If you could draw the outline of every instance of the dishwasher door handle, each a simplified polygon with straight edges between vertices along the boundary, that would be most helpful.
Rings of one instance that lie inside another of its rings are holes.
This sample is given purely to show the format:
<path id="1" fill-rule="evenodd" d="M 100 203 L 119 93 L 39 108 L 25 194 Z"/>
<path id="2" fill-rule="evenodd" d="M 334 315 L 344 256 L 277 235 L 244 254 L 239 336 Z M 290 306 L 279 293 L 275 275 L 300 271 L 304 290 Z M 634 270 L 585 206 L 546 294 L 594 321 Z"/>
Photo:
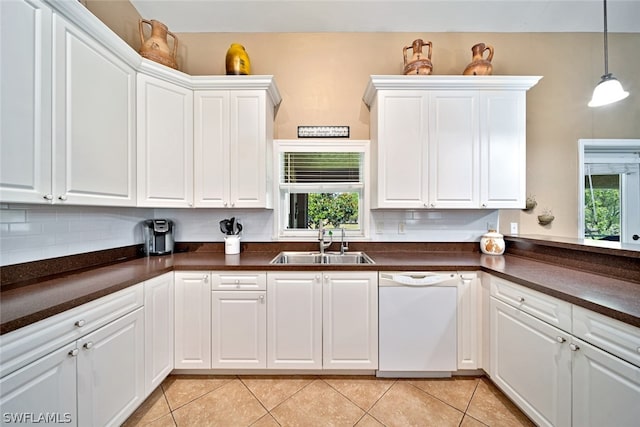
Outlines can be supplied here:
<path id="1" fill-rule="evenodd" d="M 383 273 L 380 278 L 390 280 L 396 283 L 408 286 L 427 286 L 439 284 L 443 282 L 451 280 L 455 278 L 456 274 L 452 273 L 450 274 L 434 274 L 424 273 L 402 274 L 387 274 Z"/>

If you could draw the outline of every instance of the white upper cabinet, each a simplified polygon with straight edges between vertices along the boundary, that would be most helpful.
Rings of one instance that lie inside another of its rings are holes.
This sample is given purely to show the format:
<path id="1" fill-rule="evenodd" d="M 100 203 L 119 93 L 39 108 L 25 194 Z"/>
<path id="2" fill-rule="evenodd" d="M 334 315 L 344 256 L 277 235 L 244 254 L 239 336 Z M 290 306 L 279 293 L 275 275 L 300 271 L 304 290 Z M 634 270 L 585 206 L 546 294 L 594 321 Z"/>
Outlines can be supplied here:
<path id="1" fill-rule="evenodd" d="M 196 90 L 194 96 L 194 187 L 196 207 L 247 208 L 272 208 L 271 192 L 271 144 L 273 139 L 274 101 L 268 88 L 273 86 L 272 78 L 260 78 L 265 89 L 250 89 L 254 84 L 247 85 L 248 89 L 222 90 Z M 242 87 L 242 82 L 230 80 L 228 83 L 234 87 Z"/>
<path id="2" fill-rule="evenodd" d="M 138 154 L 138 206 L 155 207 L 193 207 L 193 91 L 169 81 L 139 73 L 138 78 L 137 116 Z"/>
<path id="3" fill-rule="evenodd" d="M 2 1 L 2 123 L 0 199 L 5 202 L 51 203 L 129 206 L 135 205 L 135 70 L 116 55 L 78 27 L 36 1 Z"/>
<path id="4" fill-rule="evenodd" d="M 491 76 L 372 76 L 364 95 L 364 101 L 370 107 L 372 148 L 374 156 L 373 208 L 523 208 L 525 199 L 526 136 L 525 129 L 526 116 L 525 105 L 526 91 L 538 82 L 539 77 Z"/>
<path id="5" fill-rule="evenodd" d="M 0 201 L 7 201 L 33 203 L 48 203 L 51 197 L 51 89 L 52 85 L 51 64 L 51 11 L 39 1 L 1 1 L 0 6 L 0 104 Z"/>
<path id="6" fill-rule="evenodd" d="M 53 177 L 53 195 L 57 202 L 69 204 L 135 206 L 135 70 L 60 15 L 54 14 L 54 63 L 53 140 L 54 150 Z"/>

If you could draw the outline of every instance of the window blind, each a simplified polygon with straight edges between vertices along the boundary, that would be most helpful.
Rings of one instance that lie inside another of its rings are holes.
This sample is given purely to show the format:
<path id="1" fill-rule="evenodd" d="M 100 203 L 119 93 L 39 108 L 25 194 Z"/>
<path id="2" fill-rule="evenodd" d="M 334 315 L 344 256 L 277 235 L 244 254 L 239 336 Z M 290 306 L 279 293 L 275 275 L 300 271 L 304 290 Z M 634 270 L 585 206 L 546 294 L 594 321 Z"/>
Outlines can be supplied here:
<path id="1" fill-rule="evenodd" d="M 280 184 L 292 184 L 349 184 L 362 185 L 362 171 L 363 153 L 357 152 L 283 152 L 281 162 Z"/>

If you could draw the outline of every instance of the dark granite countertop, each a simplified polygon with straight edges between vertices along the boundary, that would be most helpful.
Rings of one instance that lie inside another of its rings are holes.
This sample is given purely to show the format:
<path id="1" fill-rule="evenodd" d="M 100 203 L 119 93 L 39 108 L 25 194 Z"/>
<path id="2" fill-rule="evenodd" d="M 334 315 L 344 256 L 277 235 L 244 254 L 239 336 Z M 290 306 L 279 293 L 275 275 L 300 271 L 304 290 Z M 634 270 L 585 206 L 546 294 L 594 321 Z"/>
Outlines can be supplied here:
<path id="1" fill-rule="evenodd" d="M 276 245 L 259 247 L 255 250 L 247 250 L 245 246 L 241 255 L 226 255 L 220 251 L 203 251 L 197 250 L 165 256 L 132 259 L 108 265 L 60 275 L 50 279 L 31 280 L 22 285 L 4 287 L 0 295 L 0 334 L 6 333 L 64 311 L 170 271 L 208 270 L 313 271 L 323 270 L 402 271 L 436 271 L 448 270 L 471 271 L 481 270 L 633 325 L 640 328 L 640 282 L 601 275 L 577 268 L 554 265 L 547 262 L 516 255 L 492 256 L 481 254 L 475 249 L 476 245 L 446 246 L 397 243 L 392 252 L 380 245 L 369 245 L 369 250 L 357 246 L 351 250 L 365 250 L 376 263 L 372 265 L 273 265 L 268 263 L 283 248 Z"/>

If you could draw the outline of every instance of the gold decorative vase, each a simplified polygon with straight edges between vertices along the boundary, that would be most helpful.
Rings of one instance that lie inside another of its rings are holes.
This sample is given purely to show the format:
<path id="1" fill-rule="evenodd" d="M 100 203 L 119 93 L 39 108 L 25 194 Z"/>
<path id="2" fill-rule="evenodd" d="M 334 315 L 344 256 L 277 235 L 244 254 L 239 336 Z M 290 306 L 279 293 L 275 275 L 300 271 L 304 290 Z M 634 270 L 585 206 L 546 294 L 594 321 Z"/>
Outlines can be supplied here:
<path id="1" fill-rule="evenodd" d="M 178 69 L 176 57 L 178 44 L 178 40 L 176 36 L 168 30 L 167 26 L 161 22 L 154 20 L 139 20 L 139 29 L 141 44 L 140 53 L 142 57 L 164 65 L 174 69 Z M 151 32 L 150 37 L 145 40 L 143 23 L 151 26 Z M 169 48 L 168 36 L 173 37 L 173 48 Z"/>
<path id="2" fill-rule="evenodd" d="M 472 52 L 472 62 L 464 69 L 463 75 L 491 75 L 492 73 L 493 67 L 491 62 L 493 57 L 494 51 L 493 47 L 489 45 L 485 45 L 484 43 L 478 43 L 471 48 Z M 485 59 L 483 55 L 485 51 L 489 52 L 488 56 Z"/>
<path id="3" fill-rule="evenodd" d="M 432 70 L 431 53 L 432 55 L 432 45 L 431 41 L 424 42 L 422 39 L 415 39 L 411 46 L 406 46 L 403 48 L 404 66 L 404 75 L 411 75 L 415 74 L 422 75 L 427 75 L 431 74 Z M 412 48 L 413 55 L 410 61 L 408 59 L 408 55 L 407 51 Z M 427 47 L 427 51 L 426 56 L 423 52 L 423 47 Z"/>
<path id="4" fill-rule="evenodd" d="M 236 43 L 232 43 L 226 54 L 226 75 L 251 75 L 251 67 L 249 58 L 244 46 Z"/>

